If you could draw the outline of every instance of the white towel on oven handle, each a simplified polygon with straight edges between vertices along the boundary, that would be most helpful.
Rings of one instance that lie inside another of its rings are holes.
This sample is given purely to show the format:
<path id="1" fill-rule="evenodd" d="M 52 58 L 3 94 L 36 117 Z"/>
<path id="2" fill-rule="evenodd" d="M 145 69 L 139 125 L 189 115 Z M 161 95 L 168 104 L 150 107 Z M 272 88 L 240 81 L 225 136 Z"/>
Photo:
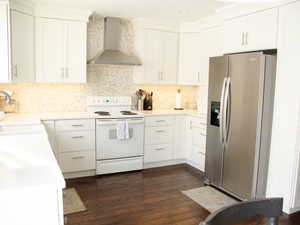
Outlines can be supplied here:
<path id="1" fill-rule="evenodd" d="M 118 121 L 117 128 L 116 127 L 117 131 L 117 139 L 120 140 L 126 140 L 130 138 L 129 135 L 129 128 L 128 121 L 126 120 L 121 120 L 123 121 Z"/>

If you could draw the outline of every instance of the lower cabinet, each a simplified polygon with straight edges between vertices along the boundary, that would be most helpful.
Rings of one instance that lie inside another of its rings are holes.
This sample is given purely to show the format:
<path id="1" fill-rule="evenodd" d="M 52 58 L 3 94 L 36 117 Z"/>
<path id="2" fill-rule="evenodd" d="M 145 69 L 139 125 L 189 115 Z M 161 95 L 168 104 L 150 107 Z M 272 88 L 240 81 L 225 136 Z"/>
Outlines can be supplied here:
<path id="1" fill-rule="evenodd" d="M 144 162 L 157 162 L 171 160 L 173 159 L 173 148 L 172 144 L 157 144 L 155 145 L 146 145 L 145 150 Z"/>
<path id="2" fill-rule="evenodd" d="M 178 115 L 174 116 L 145 116 L 145 135 L 144 168 L 170 165 L 187 162 L 190 165 L 202 171 L 205 169 L 206 128 L 206 120 L 204 117 L 183 115 Z M 55 155 L 62 171 L 66 177 L 73 177 L 74 174 L 80 176 L 86 172 L 90 171 L 95 171 L 96 167 L 95 123 L 94 119 L 77 119 L 73 120 L 52 120 L 42 121 L 48 132 L 49 139 Z M 106 165 L 113 165 L 108 160 Z"/>
<path id="3" fill-rule="evenodd" d="M 95 169 L 95 165 L 96 161 L 95 156 L 95 152 L 94 150 L 92 151 L 86 151 L 70 152 L 60 153 L 59 158 L 59 163 L 61 168 L 64 173 L 91 170 Z"/>
<path id="4" fill-rule="evenodd" d="M 173 159 L 174 141 L 175 116 L 152 116 L 145 118 L 145 144 L 144 163 L 154 163 L 168 161 Z"/>
<path id="5" fill-rule="evenodd" d="M 186 146 L 188 154 L 187 159 L 188 164 L 204 172 L 205 168 L 205 162 L 206 140 L 206 118 L 202 117 L 195 117 L 189 116 L 186 121 Z"/>
<path id="6" fill-rule="evenodd" d="M 206 138 L 206 118 L 204 117 L 181 115 L 176 116 L 152 116 L 144 118 L 146 122 L 145 131 L 145 155 L 144 157 L 145 167 L 154 167 L 158 165 L 168 165 L 186 162 L 190 165 L 202 171 L 205 171 L 205 160 Z"/>
<path id="7" fill-rule="evenodd" d="M 96 169 L 95 142 L 95 119 L 81 119 L 76 120 L 62 120 L 42 121 L 48 132 L 50 142 L 58 162 L 63 173 L 70 173 L 87 171 Z"/>

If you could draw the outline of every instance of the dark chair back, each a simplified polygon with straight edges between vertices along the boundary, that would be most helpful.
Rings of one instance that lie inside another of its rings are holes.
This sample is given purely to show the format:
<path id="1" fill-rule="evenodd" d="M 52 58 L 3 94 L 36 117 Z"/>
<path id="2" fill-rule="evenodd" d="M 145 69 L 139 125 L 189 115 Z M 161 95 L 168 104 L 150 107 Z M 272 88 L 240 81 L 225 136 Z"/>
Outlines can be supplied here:
<path id="1" fill-rule="evenodd" d="M 282 214 L 283 198 L 271 198 L 269 199 L 255 200 L 244 202 L 238 203 L 221 209 L 213 213 L 209 216 L 207 218 L 204 222 L 200 223 L 200 225 L 229 225 L 241 223 L 257 216 L 263 216 L 268 218 L 268 225 L 278 225 L 278 217 Z"/>

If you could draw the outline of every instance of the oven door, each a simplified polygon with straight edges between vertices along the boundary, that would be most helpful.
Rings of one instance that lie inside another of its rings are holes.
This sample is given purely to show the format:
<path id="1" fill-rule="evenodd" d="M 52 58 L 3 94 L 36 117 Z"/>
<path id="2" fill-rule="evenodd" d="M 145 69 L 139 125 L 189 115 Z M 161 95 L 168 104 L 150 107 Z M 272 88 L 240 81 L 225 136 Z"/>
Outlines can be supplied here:
<path id="1" fill-rule="evenodd" d="M 131 118 L 126 120 L 128 121 L 129 133 L 129 139 L 123 140 L 117 140 L 117 124 L 122 121 L 126 119 L 101 119 L 97 120 L 96 140 L 97 150 L 97 160 L 116 159 L 123 158 L 140 156 L 144 155 L 144 118 Z"/>

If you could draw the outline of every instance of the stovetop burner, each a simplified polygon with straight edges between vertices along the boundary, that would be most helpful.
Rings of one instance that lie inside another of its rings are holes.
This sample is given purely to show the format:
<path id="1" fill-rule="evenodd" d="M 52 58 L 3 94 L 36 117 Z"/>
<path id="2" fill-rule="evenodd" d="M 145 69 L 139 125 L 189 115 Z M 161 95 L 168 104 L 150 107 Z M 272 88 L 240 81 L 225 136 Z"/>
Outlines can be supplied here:
<path id="1" fill-rule="evenodd" d="M 119 112 L 123 115 L 136 115 L 138 114 L 130 111 L 121 111 Z"/>
<path id="2" fill-rule="evenodd" d="M 110 116 L 110 113 L 108 112 L 102 111 L 99 111 L 95 112 L 95 113 L 101 116 Z"/>

